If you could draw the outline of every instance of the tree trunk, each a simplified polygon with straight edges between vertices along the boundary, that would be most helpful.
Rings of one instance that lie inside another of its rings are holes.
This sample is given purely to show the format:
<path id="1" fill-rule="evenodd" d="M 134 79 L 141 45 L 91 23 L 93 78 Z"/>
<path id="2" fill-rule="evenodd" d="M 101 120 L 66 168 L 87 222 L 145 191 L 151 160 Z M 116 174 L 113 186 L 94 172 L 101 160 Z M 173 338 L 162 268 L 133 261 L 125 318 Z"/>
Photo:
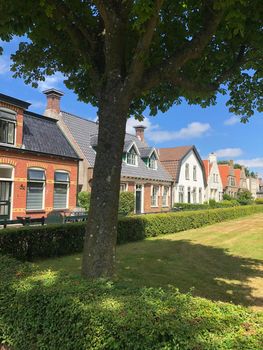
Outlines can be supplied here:
<path id="1" fill-rule="evenodd" d="M 111 91 L 106 99 L 99 105 L 99 130 L 97 152 L 94 169 L 92 185 L 91 200 L 85 238 L 82 269 L 82 275 L 87 278 L 109 277 L 114 274 L 115 260 L 115 254 L 117 235 L 118 208 L 119 202 L 120 178 L 122 161 L 122 157 L 128 109 L 128 103 L 124 105 L 119 97 Z"/>

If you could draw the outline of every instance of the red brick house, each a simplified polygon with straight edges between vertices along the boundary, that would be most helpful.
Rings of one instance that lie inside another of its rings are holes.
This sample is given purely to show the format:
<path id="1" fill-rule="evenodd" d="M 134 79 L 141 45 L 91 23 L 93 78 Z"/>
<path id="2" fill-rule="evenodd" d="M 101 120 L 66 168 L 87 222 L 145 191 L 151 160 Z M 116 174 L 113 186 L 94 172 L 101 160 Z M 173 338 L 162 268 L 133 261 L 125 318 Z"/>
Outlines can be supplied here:
<path id="1" fill-rule="evenodd" d="M 46 216 L 49 211 L 56 210 L 61 211 L 73 209 L 76 205 L 78 173 L 78 166 L 79 158 L 58 126 L 56 120 L 33 113 L 28 111 L 29 103 L 17 99 L 0 93 L 0 219 L 15 219 L 19 216 L 41 217 Z"/>

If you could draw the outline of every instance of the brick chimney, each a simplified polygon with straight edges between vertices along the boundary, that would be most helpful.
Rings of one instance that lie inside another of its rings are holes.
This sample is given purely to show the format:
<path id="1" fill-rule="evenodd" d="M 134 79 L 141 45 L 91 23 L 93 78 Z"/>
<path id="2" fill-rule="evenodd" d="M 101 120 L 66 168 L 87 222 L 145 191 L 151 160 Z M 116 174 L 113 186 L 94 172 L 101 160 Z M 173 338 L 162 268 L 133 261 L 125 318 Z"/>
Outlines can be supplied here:
<path id="1" fill-rule="evenodd" d="M 51 118 L 57 119 L 59 118 L 60 108 L 60 102 L 61 98 L 64 94 L 60 91 L 53 88 L 43 91 L 47 98 L 47 103 L 44 115 Z"/>
<path id="2" fill-rule="evenodd" d="M 146 128 L 146 127 L 142 125 L 139 125 L 134 127 L 136 133 L 136 137 L 141 141 L 143 142 L 145 141 L 144 136 L 144 131 Z"/>

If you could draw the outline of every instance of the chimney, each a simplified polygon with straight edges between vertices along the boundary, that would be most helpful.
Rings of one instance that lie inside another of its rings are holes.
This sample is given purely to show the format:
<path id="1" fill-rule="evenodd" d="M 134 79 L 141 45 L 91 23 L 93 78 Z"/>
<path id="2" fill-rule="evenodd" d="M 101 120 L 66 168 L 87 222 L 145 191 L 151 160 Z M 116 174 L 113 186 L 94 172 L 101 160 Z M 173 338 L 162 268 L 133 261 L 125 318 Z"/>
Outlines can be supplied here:
<path id="1" fill-rule="evenodd" d="M 51 118 L 57 119 L 59 118 L 60 108 L 60 102 L 61 98 L 64 94 L 60 91 L 53 88 L 52 89 L 48 89 L 42 92 L 46 95 L 47 99 L 47 103 L 44 115 Z"/>
<path id="2" fill-rule="evenodd" d="M 235 161 L 231 160 L 230 159 L 229 164 L 231 167 L 234 167 L 234 162 Z"/>
<path id="3" fill-rule="evenodd" d="M 136 132 L 136 136 L 139 140 L 143 142 L 145 141 L 144 138 L 144 131 L 146 128 L 146 127 L 142 125 L 137 125 L 139 126 L 135 126 L 134 128 Z"/>
<path id="4" fill-rule="evenodd" d="M 216 163 L 217 161 L 217 157 L 215 153 L 210 153 L 209 156 L 209 163 Z"/>

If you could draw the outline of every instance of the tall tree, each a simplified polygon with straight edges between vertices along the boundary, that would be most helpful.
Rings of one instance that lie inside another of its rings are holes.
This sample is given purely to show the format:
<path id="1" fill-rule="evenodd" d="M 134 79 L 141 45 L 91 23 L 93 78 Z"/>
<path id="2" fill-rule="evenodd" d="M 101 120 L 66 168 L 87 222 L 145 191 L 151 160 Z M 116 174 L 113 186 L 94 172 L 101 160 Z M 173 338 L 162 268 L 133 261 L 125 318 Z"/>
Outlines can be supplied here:
<path id="1" fill-rule="evenodd" d="M 226 94 L 229 90 L 229 106 L 231 111 L 240 115 L 244 122 L 252 115 L 255 108 L 262 112 L 263 102 L 261 94 L 263 90 L 262 75 L 263 52 L 262 47 L 262 27 L 263 9 L 261 0 L 182 0 L 178 1 L 158 0 L 32 0 L 25 1 L 12 0 L 0 0 L 0 39 L 9 41 L 15 36 L 26 36 L 28 40 L 21 40 L 19 48 L 13 55 L 15 76 L 24 78 L 25 82 L 34 84 L 57 71 L 64 73 L 66 86 L 73 90 L 84 102 L 89 102 L 98 107 L 99 125 L 99 134 L 89 217 L 86 233 L 82 273 L 87 277 L 109 276 L 113 274 L 114 268 L 118 204 L 121 164 L 127 118 L 131 115 L 139 117 L 148 105 L 152 115 L 160 110 L 164 112 L 174 104 L 179 104 L 184 97 L 190 104 L 198 104 L 204 107 L 215 103 L 218 93 Z"/>

